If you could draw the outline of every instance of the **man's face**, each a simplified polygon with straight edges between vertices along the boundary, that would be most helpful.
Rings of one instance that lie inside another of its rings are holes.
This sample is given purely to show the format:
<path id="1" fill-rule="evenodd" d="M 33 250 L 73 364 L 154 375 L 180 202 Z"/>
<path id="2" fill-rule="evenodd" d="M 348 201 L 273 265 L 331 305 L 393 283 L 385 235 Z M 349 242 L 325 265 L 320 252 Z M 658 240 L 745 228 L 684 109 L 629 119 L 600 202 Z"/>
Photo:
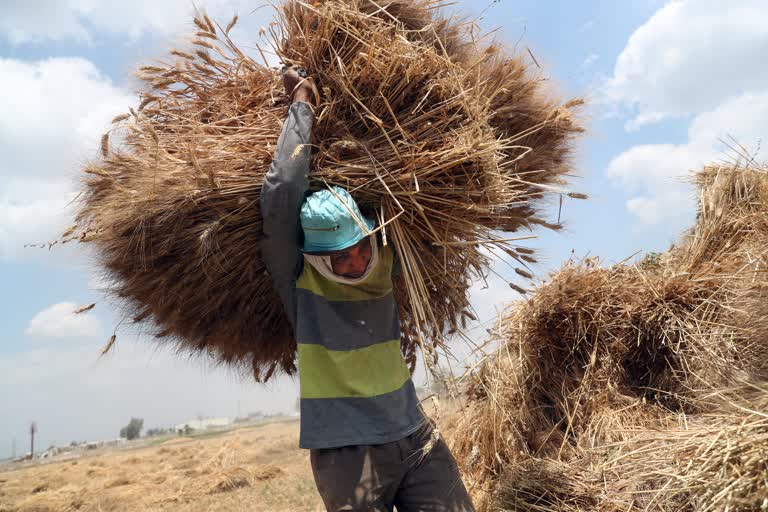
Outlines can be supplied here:
<path id="1" fill-rule="evenodd" d="M 365 238 L 352 247 L 331 253 L 330 258 L 332 269 L 335 274 L 342 277 L 351 278 L 359 278 L 365 273 L 372 256 L 372 251 L 371 242 L 369 236 Z"/>

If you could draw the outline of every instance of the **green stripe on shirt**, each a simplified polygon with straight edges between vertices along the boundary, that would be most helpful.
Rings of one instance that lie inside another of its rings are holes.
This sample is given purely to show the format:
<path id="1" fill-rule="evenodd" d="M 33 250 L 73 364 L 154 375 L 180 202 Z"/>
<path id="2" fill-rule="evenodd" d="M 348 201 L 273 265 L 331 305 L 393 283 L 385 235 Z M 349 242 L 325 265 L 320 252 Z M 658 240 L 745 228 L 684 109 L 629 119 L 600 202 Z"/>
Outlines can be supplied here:
<path id="1" fill-rule="evenodd" d="M 411 376 L 400 351 L 400 340 L 391 340 L 355 350 L 341 351 L 329 350 L 320 345 L 298 343 L 298 352 L 300 379 L 300 398 L 372 397 L 398 390 Z"/>

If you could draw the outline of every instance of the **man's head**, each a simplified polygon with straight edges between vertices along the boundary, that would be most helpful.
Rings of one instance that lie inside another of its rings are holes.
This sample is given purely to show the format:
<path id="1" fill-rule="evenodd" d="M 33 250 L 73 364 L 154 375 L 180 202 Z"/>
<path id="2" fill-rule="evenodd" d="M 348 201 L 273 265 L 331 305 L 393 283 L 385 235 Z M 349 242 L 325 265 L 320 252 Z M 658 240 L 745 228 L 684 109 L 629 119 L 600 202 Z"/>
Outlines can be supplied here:
<path id="1" fill-rule="evenodd" d="M 300 219 L 304 235 L 304 252 L 309 255 L 327 257 L 334 275 L 344 278 L 355 279 L 362 277 L 368 269 L 373 255 L 373 250 L 370 233 L 374 227 L 374 222 L 364 217 L 355 201 L 347 191 L 336 186 L 320 191 L 309 196 L 301 206 Z"/>
<path id="2" fill-rule="evenodd" d="M 329 255 L 332 271 L 338 276 L 354 279 L 362 277 L 365 273 L 371 260 L 372 254 L 372 246 L 370 237 L 367 237 L 351 247 L 330 253 Z"/>

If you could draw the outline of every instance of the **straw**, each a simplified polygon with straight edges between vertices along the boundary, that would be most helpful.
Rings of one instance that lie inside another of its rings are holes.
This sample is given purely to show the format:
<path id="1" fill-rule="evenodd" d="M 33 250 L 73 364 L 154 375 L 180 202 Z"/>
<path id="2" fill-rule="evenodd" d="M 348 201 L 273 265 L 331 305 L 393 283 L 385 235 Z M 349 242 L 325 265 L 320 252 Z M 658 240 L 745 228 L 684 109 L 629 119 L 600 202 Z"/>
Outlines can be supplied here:
<path id="1" fill-rule="evenodd" d="M 489 259 L 480 249 L 485 244 L 512 252 L 512 240 L 498 234 L 547 226 L 538 210 L 546 194 L 561 190 L 566 175 L 572 175 L 571 146 L 582 130 L 574 115 L 582 100 L 560 101 L 548 92 L 538 73 L 497 44 L 478 42 L 472 23 L 439 17 L 438 2 L 349 0 L 308 3 L 289 1 L 280 5 L 269 31 L 279 59 L 305 67 L 318 85 L 322 100 L 316 112 L 310 182 L 313 191 L 335 184 L 349 190 L 367 216 L 375 212 L 387 227 L 387 242 L 396 249 L 404 271 L 395 283 L 403 334 L 402 349 L 413 370 L 418 346 L 428 362 L 434 361 L 447 332 L 460 330 L 472 315 L 468 294 L 473 279 L 488 272 Z M 294 373 L 295 340 L 258 249 L 262 223 L 258 197 L 289 105 L 277 73 L 256 63 L 236 46 L 225 32 L 202 14 L 194 20 L 198 31 L 192 49 L 171 51 L 172 59 L 139 68 L 143 85 L 141 108 L 116 121 L 103 157 L 85 167 L 84 194 L 76 232 L 71 236 L 94 244 L 100 265 L 116 284 L 114 290 L 129 318 L 182 352 L 209 355 L 217 362 L 246 370 L 261 381 L 277 372 Z"/>
<path id="2" fill-rule="evenodd" d="M 495 348 L 466 380 L 469 404 L 449 438 L 482 510 L 748 511 L 768 508 L 768 327 L 768 173 L 751 160 L 706 167 L 693 176 L 701 198 L 696 223 L 667 253 L 647 255 L 636 263 L 625 262 L 604 268 L 596 258 L 567 262 L 525 300 L 512 305 L 501 315 L 491 341 Z"/>

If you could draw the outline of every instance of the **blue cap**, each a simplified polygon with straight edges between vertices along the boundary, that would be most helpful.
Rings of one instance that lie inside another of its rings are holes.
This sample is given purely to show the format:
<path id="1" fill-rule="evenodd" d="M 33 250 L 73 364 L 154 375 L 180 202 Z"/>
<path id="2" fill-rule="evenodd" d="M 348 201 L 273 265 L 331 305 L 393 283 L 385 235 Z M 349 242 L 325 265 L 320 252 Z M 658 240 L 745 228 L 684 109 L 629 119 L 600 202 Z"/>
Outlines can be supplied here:
<path id="1" fill-rule="evenodd" d="M 370 233 L 375 227 L 375 221 L 363 217 L 357 204 L 347 190 L 337 186 L 332 186 L 330 190 L 326 189 L 314 193 L 305 199 L 300 209 L 300 220 L 304 235 L 304 242 L 303 251 L 307 253 L 320 253 L 337 251 L 353 246 L 369 234 L 363 231 L 358 223 L 362 223 Z"/>

